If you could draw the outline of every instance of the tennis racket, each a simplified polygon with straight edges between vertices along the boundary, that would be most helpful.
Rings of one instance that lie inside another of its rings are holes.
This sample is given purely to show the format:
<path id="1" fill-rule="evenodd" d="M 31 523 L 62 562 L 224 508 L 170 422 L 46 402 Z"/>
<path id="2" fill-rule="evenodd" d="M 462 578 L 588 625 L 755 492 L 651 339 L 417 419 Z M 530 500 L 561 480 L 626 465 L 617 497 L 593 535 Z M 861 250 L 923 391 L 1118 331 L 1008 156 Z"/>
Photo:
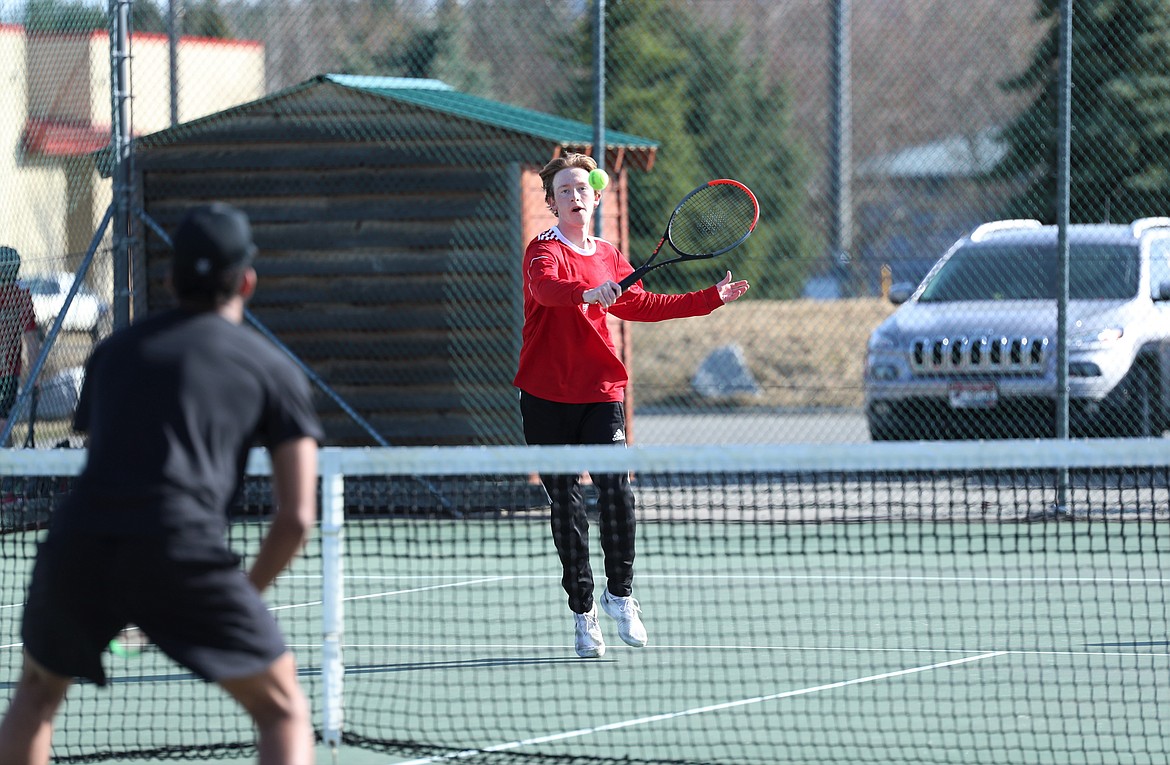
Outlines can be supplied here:
<path id="1" fill-rule="evenodd" d="M 619 286 L 624 291 L 650 271 L 673 263 L 710 259 L 727 252 L 743 243 L 753 231 L 759 219 L 759 206 L 755 196 L 744 184 L 729 178 L 709 181 L 688 193 L 674 209 L 661 239 L 648 259 L 620 282 Z M 670 259 L 656 262 L 665 243 L 678 255 Z"/>

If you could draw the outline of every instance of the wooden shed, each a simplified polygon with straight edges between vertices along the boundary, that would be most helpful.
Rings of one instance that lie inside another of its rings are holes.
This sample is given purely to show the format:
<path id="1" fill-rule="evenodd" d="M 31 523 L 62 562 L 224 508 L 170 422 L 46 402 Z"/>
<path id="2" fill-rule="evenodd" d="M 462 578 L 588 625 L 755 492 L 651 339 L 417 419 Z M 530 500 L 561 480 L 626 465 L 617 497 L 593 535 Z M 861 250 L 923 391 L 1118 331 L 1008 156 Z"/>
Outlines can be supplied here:
<path id="1" fill-rule="evenodd" d="M 137 139 L 135 161 L 137 205 L 169 232 L 189 206 L 217 199 L 235 204 L 250 214 L 259 248 L 260 287 L 249 308 L 257 318 L 391 445 L 522 444 L 516 393 L 511 384 L 519 352 L 522 311 L 520 264 L 525 243 L 556 221 L 545 207 L 538 171 L 550 159 L 566 151 L 592 152 L 591 125 L 464 94 L 434 80 L 323 75 L 252 102 Z M 627 172 L 652 168 L 657 145 L 650 140 L 616 132 L 606 132 L 607 166 L 613 178 L 602 205 L 605 236 L 628 252 Z M 135 318 L 173 303 L 164 283 L 168 250 L 159 236 L 143 225 L 135 234 L 133 313 Z M 331 445 L 372 445 L 371 435 L 330 396 L 319 394 L 317 401 Z M 623 353 L 629 353 L 628 332 L 615 320 L 614 333 Z"/>

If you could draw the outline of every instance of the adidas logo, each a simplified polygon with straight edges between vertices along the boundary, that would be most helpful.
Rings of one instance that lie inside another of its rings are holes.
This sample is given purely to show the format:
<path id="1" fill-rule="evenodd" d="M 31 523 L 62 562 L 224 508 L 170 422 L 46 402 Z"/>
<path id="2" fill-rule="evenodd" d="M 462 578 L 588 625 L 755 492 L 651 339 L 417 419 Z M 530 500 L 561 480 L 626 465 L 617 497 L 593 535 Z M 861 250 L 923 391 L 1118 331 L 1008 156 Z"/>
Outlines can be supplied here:
<path id="1" fill-rule="evenodd" d="M 626 438 L 625 436 L 624 429 L 620 428 L 614 432 L 611 440 L 616 443 L 619 442 L 625 442 Z"/>

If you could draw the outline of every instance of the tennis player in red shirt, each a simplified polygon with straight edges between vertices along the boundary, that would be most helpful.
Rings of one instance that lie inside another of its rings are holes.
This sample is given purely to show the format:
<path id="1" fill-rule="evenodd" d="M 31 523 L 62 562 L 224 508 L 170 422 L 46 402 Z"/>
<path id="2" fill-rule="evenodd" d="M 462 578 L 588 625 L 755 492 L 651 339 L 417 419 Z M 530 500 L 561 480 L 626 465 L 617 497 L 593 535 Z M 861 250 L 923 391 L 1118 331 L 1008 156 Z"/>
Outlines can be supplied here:
<path id="1" fill-rule="evenodd" d="M 531 445 L 602 444 L 625 445 L 624 393 L 629 375 L 616 350 L 607 326 L 607 313 L 624 320 L 647 322 L 704 315 L 743 296 L 749 286 L 746 281 L 733 281 L 731 271 L 713 287 L 687 294 L 665 295 L 645 291 L 639 281 L 623 292 L 617 283 L 634 269 L 615 245 L 589 234 L 600 194 L 588 184 L 588 173 L 598 165 L 590 156 L 570 153 L 549 162 L 540 172 L 546 201 L 558 224 L 536 236 L 526 249 L 523 262 L 524 322 L 518 372 L 513 383 L 521 390 L 520 405 L 526 442 Z M 580 657 L 601 657 L 605 651 L 594 596 L 594 582 L 589 560 L 588 522 L 579 476 L 550 475 L 540 477 L 551 499 L 551 528 L 563 569 L 562 584 L 575 617 L 575 650 Z M 631 595 L 635 552 L 635 502 L 628 474 L 592 476 L 599 492 L 598 509 L 607 586 L 600 597 L 602 609 L 617 621 L 619 637 L 629 646 L 644 647 L 648 641 L 638 601 Z"/>
<path id="2" fill-rule="evenodd" d="M 28 290 L 19 284 L 17 280 L 21 266 L 21 261 L 18 251 L 11 247 L 0 246 L 0 433 L 7 427 L 7 420 L 17 396 L 22 368 L 22 344 L 26 346 L 31 360 L 40 354 L 41 336 L 35 318 L 31 296 Z"/>

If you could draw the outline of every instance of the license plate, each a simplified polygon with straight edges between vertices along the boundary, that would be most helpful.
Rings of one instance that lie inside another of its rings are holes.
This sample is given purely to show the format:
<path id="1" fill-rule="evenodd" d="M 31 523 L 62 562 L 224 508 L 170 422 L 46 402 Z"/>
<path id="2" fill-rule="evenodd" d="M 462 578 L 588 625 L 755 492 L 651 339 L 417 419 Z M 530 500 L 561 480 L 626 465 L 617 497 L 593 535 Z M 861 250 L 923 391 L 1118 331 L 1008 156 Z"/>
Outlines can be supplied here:
<path id="1" fill-rule="evenodd" d="M 980 382 L 978 383 L 951 383 L 949 387 L 949 399 L 951 407 L 955 409 L 980 408 L 991 408 L 996 405 L 998 398 L 998 391 L 994 382 Z"/>

